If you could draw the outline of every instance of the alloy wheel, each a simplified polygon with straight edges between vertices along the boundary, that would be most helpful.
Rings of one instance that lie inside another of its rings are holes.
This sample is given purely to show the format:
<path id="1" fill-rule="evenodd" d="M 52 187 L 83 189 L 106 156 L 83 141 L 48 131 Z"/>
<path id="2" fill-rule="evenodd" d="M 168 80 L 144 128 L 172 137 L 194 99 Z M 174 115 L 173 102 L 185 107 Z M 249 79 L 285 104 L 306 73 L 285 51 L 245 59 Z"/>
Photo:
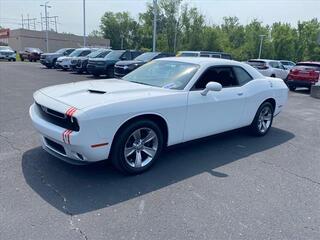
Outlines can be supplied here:
<path id="1" fill-rule="evenodd" d="M 269 106 L 265 106 L 261 111 L 259 115 L 258 122 L 258 128 L 261 133 L 265 133 L 269 128 L 271 126 L 272 116 L 272 110 Z"/>
<path id="2" fill-rule="evenodd" d="M 150 128 L 139 128 L 132 133 L 128 138 L 125 145 L 124 152 L 124 156 L 126 161 L 131 167 L 136 168 L 141 168 L 147 166 L 154 158 L 157 152 L 159 145 L 158 141 L 158 137 L 154 130 Z"/>

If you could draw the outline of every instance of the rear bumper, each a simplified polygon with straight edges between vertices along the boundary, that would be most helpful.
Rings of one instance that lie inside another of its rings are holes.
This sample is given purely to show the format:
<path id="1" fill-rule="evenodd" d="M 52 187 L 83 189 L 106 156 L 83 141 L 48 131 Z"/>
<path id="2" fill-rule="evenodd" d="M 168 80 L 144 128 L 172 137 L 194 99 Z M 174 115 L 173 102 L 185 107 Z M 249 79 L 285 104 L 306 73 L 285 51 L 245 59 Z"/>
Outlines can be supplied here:
<path id="1" fill-rule="evenodd" d="M 99 135 L 97 129 L 94 128 L 95 124 L 84 124 L 83 128 L 81 128 L 79 132 L 71 131 L 69 135 L 68 134 L 70 142 L 65 140 L 66 136 L 66 129 L 63 128 L 46 121 L 41 116 L 35 104 L 34 104 L 29 108 L 29 113 L 33 124 L 37 131 L 40 133 L 44 150 L 58 158 L 70 163 L 81 165 L 99 161 L 107 159 L 110 149 L 110 144 L 101 147 L 93 148 L 92 149 L 92 145 L 104 142 L 107 140 L 103 139 Z"/>
<path id="2" fill-rule="evenodd" d="M 287 86 L 292 87 L 305 87 L 309 88 L 316 83 L 315 81 L 301 80 L 287 80 L 289 79 L 285 80 L 285 84 L 286 82 Z"/>

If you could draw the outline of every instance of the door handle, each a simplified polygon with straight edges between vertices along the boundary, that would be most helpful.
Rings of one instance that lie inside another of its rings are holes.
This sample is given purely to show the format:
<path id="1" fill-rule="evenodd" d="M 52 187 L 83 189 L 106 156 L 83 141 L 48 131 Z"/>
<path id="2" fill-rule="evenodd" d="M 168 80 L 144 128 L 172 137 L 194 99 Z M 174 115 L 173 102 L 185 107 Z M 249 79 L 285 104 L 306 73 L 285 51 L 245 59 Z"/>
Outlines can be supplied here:
<path id="1" fill-rule="evenodd" d="M 242 96 L 243 94 L 243 92 L 241 92 L 237 93 L 238 96 Z"/>

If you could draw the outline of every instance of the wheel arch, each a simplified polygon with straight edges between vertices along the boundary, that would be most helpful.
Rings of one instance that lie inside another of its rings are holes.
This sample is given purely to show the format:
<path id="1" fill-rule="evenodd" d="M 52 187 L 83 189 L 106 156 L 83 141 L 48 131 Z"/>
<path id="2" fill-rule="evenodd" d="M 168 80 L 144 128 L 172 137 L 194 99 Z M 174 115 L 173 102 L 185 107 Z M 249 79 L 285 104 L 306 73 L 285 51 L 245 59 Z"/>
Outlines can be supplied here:
<path id="1" fill-rule="evenodd" d="M 114 141 L 121 132 L 122 131 L 133 122 L 138 121 L 144 119 L 150 120 L 156 123 L 161 129 L 164 134 L 164 143 L 166 147 L 168 143 L 169 131 L 169 130 L 167 122 L 164 117 L 159 114 L 155 113 L 143 113 L 145 114 L 141 114 L 133 116 L 123 122 L 117 130 L 113 138 L 112 145 L 111 143 L 111 148 L 112 148 Z"/>
<path id="2" fill-rule="evenodd" d="M 264 100 L 260 105 L 259 107 L 266 102 L 272 103 L 271 104 L 273 108 L 273 112 L 275 112 L 276 108 L 276 100 L 273 98 L 269 98 L 265 100 Z"/>

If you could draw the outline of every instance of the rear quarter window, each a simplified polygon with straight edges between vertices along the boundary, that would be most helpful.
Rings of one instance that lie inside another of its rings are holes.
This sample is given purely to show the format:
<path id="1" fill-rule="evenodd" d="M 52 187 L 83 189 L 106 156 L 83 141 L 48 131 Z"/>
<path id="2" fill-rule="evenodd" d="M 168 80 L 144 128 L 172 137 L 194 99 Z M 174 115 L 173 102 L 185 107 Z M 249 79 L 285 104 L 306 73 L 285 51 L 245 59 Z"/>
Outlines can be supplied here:
<path id="1" fill-rule="evenodd" d="M 252 80 L 253 80 L 253 79 L 249 73 L 241 67 L 234 67 L 234 71 L 239 84 L 240 85 L 244 85 Z"/>

